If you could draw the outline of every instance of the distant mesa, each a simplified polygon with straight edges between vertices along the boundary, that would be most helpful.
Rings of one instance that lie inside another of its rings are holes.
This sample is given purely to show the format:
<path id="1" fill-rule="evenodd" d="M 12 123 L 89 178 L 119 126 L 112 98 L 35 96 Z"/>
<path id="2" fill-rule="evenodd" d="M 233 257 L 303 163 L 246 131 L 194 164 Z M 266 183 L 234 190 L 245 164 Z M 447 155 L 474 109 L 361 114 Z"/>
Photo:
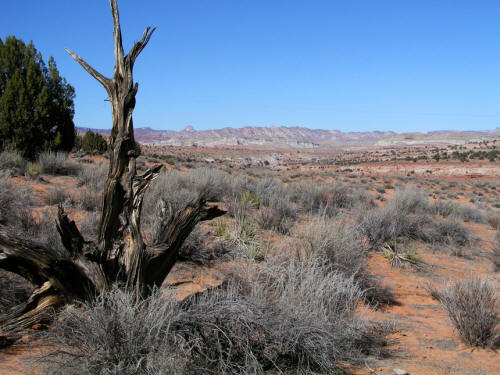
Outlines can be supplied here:
<path id="1" fill-rule="evenodd" d="M 473 141 L 500 139 L 500 128 L 488 131 L 466 131 L 448 130 L 432 131 L 427 133 L 411 132 L 398 134 L 391 131 L 345 132 L 338 130 L 312 129 L 297 126 L 291 127 L 279 126 L 259 127 L 247 126 L 240 128 L 225 127 L 221 129 L 203 130 L 196 130 L 193 126 L 189 125 L 181 130 L 156 130 L 149 127 L 135 128 L 135 139 L 142 144 L 173 146 L 232 146 L 258 148 L 285 148 L 308 149 L 326 147 L 359 146 L 425 145 L 444 144 L 462 144 Z M 109 134 L 109 129 L 95 129 L 79 127 L 78 132 L 83 133 L 89 129 L 102 134 Z"/>
<path id="2" fill-rule="evenodd" d="M 180 131 L 187 132 L 193 133 L 197 131 L 190 125 L 186 126 L 183 130 Z"/>

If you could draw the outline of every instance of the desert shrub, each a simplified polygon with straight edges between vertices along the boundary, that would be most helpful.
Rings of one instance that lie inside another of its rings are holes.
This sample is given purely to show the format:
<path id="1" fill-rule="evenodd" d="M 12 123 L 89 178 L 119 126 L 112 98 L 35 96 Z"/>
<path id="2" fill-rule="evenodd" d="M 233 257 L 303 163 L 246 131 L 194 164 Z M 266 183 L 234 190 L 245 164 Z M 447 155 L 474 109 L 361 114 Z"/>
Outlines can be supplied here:
<path id="1" fill-rule="evenodd" d="M 261 197 L 255 193 L 254 193 L 250 191 L 243 191 L 243 192 L 240 196 L 241 201 L 243 204 L 251 206 L 252 208 L 259 209 L 261 205 Z"/>
<path id="2" fill-rule="evenodd" d="M 297 203 L 307 212 L 315 213 L 320 210 L 325 211 L 325 207 L 328 203 L 328 198 L 323 188 L 318 184 L 311 181 L 307 182 L 305 181 L 301 181 L 292 187 L 292 200 Z M 333 207 L 328 207 L 328 212 L 329 216 L 334 216 L 337 214 L 337 210 Z"/>
<path id="3" fill-rule="evenodd" d="M 459 217 L 461 217 L 463 221 L 469 222 L 484 223 L 485 223 L 484 213 L 480 210 L 476 208 L 468 206 L 461 206 L 457 213 Z"/>
<path id="4" fill-rule="evenodd" d="M 377 207 L 377 205 L 374 201 L 371 195 L 368 191 L 359 189 L 353 189 L 353 192 L 351 193 L 352 201 L 353 201 L 351 207 L 355 208 L 358 210 L 364 211 Z"/>
<path id="5" fill-rule="evenodd" d="M 228 194 L 229 186 L 228 176 L 222 172 L 212 168 L 202 167 L 204 168 L 198 168 L 190 172 L 187 177 L 186 186 L 198 193 L 204 195 L 205 199 L 209 201 L 219 201 Z"/>
<path id="6" fill-rule="evenodd" d="M 407 188 L 405 189 L 397 189 L 395 195 L 389 200 L 387 204 L 388 208 L 394 212 L 400 212 L 407 215 L 410 214 L 424 214 L 431 213 L 431 207 L 426 196 L 423 191 L 419 190 L 415 188 Z"/>
<path id="7" fill-rule="evenodd" d="M 433 203 L 432 210 L 435 215 L 438 215 L 446 217 L 456 213 L 458 212 L 460 208 L 459 204 L 449 200 L 438 200 Z"/>
<path id="8" fill-rule="evenodd" d="M 256 221 L 262 229 L 269 230 L 275 230 L 283 234 L 287 234 L 293 224 L 295 218 L 295 214 L 292 210 L 288 211 L 284 206 L 281 210 L 276 208 L 268 207 L 263 207 L 255 213 L 255 219 Z M 287 212 L 291 212 L 291 215 L 287 215 Z"/>
<path id="9" fill-rule="evenodd" d="M 181 356 L 171 337 L 171 325 L 179 311 L 174 302 L 163 298 L 156 291 L 152 298 L 137 301 L 132 294 L 116 289 L 97 297 L 94 301 L 77 306 L 68 306 L 62 311 L 51 330 L 43 333 L 47 342 L 70 349 L 56 352 L 43 358 L 45 366 L 44 373 L 53 375 L 60 374 L 116 374 L 132 375 L 139 374 L 183 374 L 183 364 L 179 360 Z"/>
<path id="10" fill-rule="evenodd" d="M 61 152 L 52 152 L 44 152 L 40 154 L 37 159 L 38 172 L 47 174 L 56 175 L 67 175 L 76 176 L 81 169 L 80 165 L 69 160 L 67 153 Z"/>
<path id="11" fill-rule="evenodd" d="M 254 215 L 255 220 L 262 229 L 273 229 L 286 234 L 296 218 L 296 210 L 293 206 L 288 193 L 284 186 L 277 180 L 269 177 L 265 177 L 261 179 L 255 184 L 246 177 L 239 176 L 236 182 L 231 182 L 232 198 L 227 202 L 228 214 L 233 217 L 237 217 L 242 214 L 249 215 L 254 208 L 258 210 Z"/>
<path id="12" fill-rule="evenodd" d="M 246 192 L 250 193 L 255 195 L 256 184 L 253 179 L 250 179 L 248 175 L 243 173 L 239 174 L 228 179 L 229 185 L 230 196 L 235 196 L 239 197 Z"/>
<path id="13" fill-rule="evenodd" d="M 80 146 L 83 151 L 95 153 L 102 153 L 106 152 L 108 146 L 106 141 L 102 135 L 89 130 L 83 135 L 81 143 L 81 146 Z"/>
<path id="14" fill-rule="evenodd" d="M 489 224 L 492 229 L 500 229 L 500 212 L 496 211 L 488 210 L 485 216 L 485 219 L 488 224 Z"/>
<path id="15" fill-rule="evenodd" d="M 446 242 L 454 244 L 461 246 L 472 245 L 474 238 L 468 229 L 460 223 L 457 219 L 451 218 L 452 219 L 434 221 L 434 222 L 430 227 L 428 232 L 427 242 Z"/>
<path id="16" fill-rule="evenodd" d="M 366 215 L 361 216 L 359 227 L 360 232 L 366 237 L 372 246 L 376 247 L 388 241 L 393 241 L 401 237 L 413 239 L 420 239 L 431 243 L 429 229 L 433 222 L 431 218 L 425 215 L 416 215 L 408 214 L 400 210 L 395 206 L 389 204 L 385 207 L 369 211 Z"/>
<path id="17" fill-rule="evenodd" d="M 348 277 L 354 275 L 364 268 L 366 261 L 366 256 L 368 249 L 362 240 L 356 229 L 348 224 L 346 220 L 342 219 L 334 220 L 327 217 L 318 215 L 309 219 L 305 227 L 301 228 L 295 228 L 294 233 L 296 237 L 304 241 L 306 246 L 305 252 L 309 256 L 320 256 L 328 259 L 329 263 L 336 271 L 344 273 Z"/>
<path id="18" fill-rule="evenodd" d="M 78 174 L 77 179 L 77 186 L 84 186 L 89 189 L 95 191 L 102 192 L 107 177 L 109 166 L 105 163 L 101 162 L 96 165 L 92 165 L 91 167 L 83 167 Z"/>
<path id="19" fill-rule="evenodd" d="M 301 374 L 328 373 L 342 373 L 339 362 L 360 363 L 367 354 L 380 355 L 384 339 L 374 333 L 375 327 L 356 316 L 357 303 L 364 293 L 352 278 L 346 278 L 338 273 L 330 272 L 319 259 L 304 263 L 264 263 L 246 272 L 241 272 L 222 288 L 196 295 L 181 303 L 172 300 L 156 291 L 149 299 L 137 301 L 131 294 L 118 290 L 103 294 L 94 301 L 78 306 L 70 306 L 65 309 L 51 330 L 42 332 L 42 337 L 51 347 L 64 348 L 44 357 L 46 374 L 196 374 L 215 373 L 223 375 L 244 374 L 263 374 L 272 369 L 280 373 L 291 370 Z"/>
<path id="20" fill-rule="evenodd" d="M 256 219 L 263 229 L 273 229 L 277 230 L 281 233 L 287 233 L 296 218 L 296 211 L 293 206 L 289 195 L 284 186 L 277 180 L 270 178 L 265 178 L 257 182 L 255 189 L 255 194 L 258 203 L 261 208 L 257 214 Z"/>
<path id="21" fill-rule="evenodd" d="M 337 183 L 329 184 L 315 183 L 311 181 L 309 182 L 300 182 L 292 188 L 292 199 L 308 212 L 325 214 L 332 217 L 338 214 L 341 209 L 348 209 L 358 205 L 373 206 L 374 204 L 370 196 L 366 192 L 362 192 L 357 189 L 351 189 L 348 185 Z"/>
<path id="22" fill-rule="evenodd" d="M 269 177 L 265 177 L 258 181 L 255 187 L 255 194 L 260 198 L 260 202 L 264 205 L 268 207 L 272 207 L 274 202 L 275 201 L 288 196 L 288 193 L 284 186 L 276 179 Z"/>
<path id="23" fill-rule="evenodd" d="M 162 172 L 158 178 L 152 183 L 145 196 L 143 214 L 141 219 L 146 228 L 151 228 L 155 220 L 158 201 L 163 200 L 172 207 L 172 212 L 175 213 L 184 208 L 190 202 L 198 198 L 200 194 L 210 201 L 218 201 L 228 194 L 230 188 L 227 175 L 214 169 L 208 168 L 200 168 L 190 172 L 186 177 L 172 171 Z"/>
<path id="24" fill-rule="evenodd" d="M 178 173 L 171 171 L 161 173 L 152 183 L 150 187 L 145 194 L 141 219 L 141 225 L 144 231 L 146 241 L 149 243 L 155 234 L 159 220 L 157 220 L 158 214 L 159 202 L 163 200 L 172 208 L 172 213 L 174 214 L 185 207 L 189 203 L 198 197 L 198 193 L 188 189 L 186 182 Z"/>
<path id="25" fill-rule="evenodd" d="M 80 231 L 86 240 L 97 240 L 98 235 L 98 231 L 100 219 L 100 211 L 95 211 L 89 210 L 86 214 L 81 220 L 79 224 Z"/>
<path id="26" fill-rule="evenodd" d="M 294 247 L 299 251 L 305 252 L 306 258 L 315 257 L 320 257 L 325 260 L 330 269 L 343 274 L 347 278 L 352 277 L 364 291 L 365 299 L 374 304 L 389 304 L 395 301 L 395 297 L 390 289 L 382 285 L 366 271 L 368 247 L 364 241 L 358 228 L 345 218 L 341 217 L 334 220 L 324 216 L 317 216 L 308 220 L 306 227 L 294 229 L 293 233 L 302 243 L 296 243 Z"/>
<path id="27" fill-rule="evenodd" d="M 374 247 L 378 247 L 382 244 L 390 241 L 395 242 L 398 238 L 417 239 L 429 243 L 451 243 L 462 246 L 471 245 L 474 239 L 468 230 L 455 218 L 444 220 L 435 220 L 426 213 L 442 214 L 446 216 L 455 209 L 450 207 L 447 203 L 430 205 L 424 194 L 415 190 L 407 189 L 397 191 L 395 196 L 389 201 L 385 207 L 370 211 L 366 214 L 359 216 L 360 231 Z"/>
<path id="28" fill-rule="evenodd" d="M 226 199 L 227 214 L 231 217 L 237 217 L 243 215 L 249 216 L 252 210 L 253 206 L 252 202 L 241 198 L 237 195 L 233 195 L 231 199 Z M 243 193 L 242 197 L 246 196 Z"/>
<path id="29" fill-rule="evenodd" d="M 441 291 L 431 288 L 431 293 L 435 298 L 439 300 L 446 310 L 455 328 L 464 342 L 471 346 L 488 347 L 494 343 L 496 336 L 496 327 L 500 321 L 497 311 L 497 300 L 495 294 L 495 287 L 486 280 L 476 277 L 446 285 Z"/>
<path id="30" fill-rule="evenodd" d="M 492 247 L 492 252 L 490 255 L 490 259 L 493 265 L 493 268 L 495 272 L 500 272 L 500 230 L 496 233 Z"/>
<path id="31" fill-rule="evenodd" d="M 101 199 L 101 194 L 95 191 L 85 188 L 81 188 L 73 199 L 73 203 L 82 209 L 86 211 L 95 211 L 100 209 L 102 204 Z"/>
<path id="32" fill-rule="evenodd" d="M 200 372 L 216 371 L 222 374 L 262 374 L 267 370 L 287 371 L 292 370 L 305 374 L 321 371 L 330 373 L 338 371 L 338 361 L 358 362 L 363 355 L 361 351 L 372 352 L 380 345 L 380 339 L 370 333 L 367 325 L 355 317 L 355 309 L 363 293 L 352 279 L 347 279 L 337 273 L 328 272 L 319 260 L 306 264 L 285 263 L 262 264 L 259 268 L 259 279 L 217 292 L 206 294 L 195 299 L 180 319 L 181 333 L 186 341 L 196 343 L 195 350 L 191 351 Z"/>
<path id="33" fill-rule="evenodd" d="M 201 230 L 199 226 L 196 226 L 186 239 L 183 244 L 179 251 L 179 259 L 185 261 L 190 261 L 199 264 L 205 264 L 209 261 L 214 259 L 220 255 L 216 252 L 214 247 L 210 247 L 206 242 L 207 234 Z"/>

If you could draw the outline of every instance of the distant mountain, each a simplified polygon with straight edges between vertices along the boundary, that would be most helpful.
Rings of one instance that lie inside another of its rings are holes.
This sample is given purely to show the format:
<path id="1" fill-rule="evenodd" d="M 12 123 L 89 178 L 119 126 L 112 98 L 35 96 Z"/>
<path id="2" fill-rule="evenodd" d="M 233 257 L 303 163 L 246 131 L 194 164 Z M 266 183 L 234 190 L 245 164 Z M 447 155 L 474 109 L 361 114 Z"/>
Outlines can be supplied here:
<path id="1" fill-rule="evenodd" d="M 500 128 L 490 131 L 438 131 L 426 133 L 404 133 L 398 134 L 392 131 L 350 132 L 343 132 L 339 130 L 310 129 L 301 127 L 285 127 L 281 126 L 232 128 L 228 127 L 212 130 L 195 130 L 191 125 L 179 131 L 166 130 L 157 130 L 147 127 L 134 129 L 136 140 L 143 144 L 181 146 L 248 146 L 309 148 L 366 145 L 429 144 L 435 143 L 456 144 L 465 143 L 470 141 L 496 138 L 500 137 Z M 111 130 L 101 129 L 91 129 L 102 134 L 109 134 Z M 77 128 L 81 132 L 85 132 L 90 128 Z"/>
<path id="2" fill-rule="evenodd" d="M 375 142 L 375 145 L 379 146 L 404 145 L 414 145 L 449 144 L 457 145 L 472 142 L 476 142 L 500 138 L 500 128 L 495 128 L 497 129 L 486 131 L 459 131 L 455 130 L 433 131 L 426 133 L 420 133 L 418 132 L 397 134 L 380 139 Z"/>

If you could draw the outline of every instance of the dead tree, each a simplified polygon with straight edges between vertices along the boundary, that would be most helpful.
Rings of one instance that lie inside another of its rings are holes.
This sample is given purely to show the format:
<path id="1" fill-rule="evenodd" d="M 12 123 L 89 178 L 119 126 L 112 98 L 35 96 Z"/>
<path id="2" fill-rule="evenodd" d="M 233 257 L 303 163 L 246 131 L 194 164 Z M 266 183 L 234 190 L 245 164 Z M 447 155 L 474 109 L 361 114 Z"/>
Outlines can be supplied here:
<path id="1" fill-rule="evenodd" d="M 116 0 L 110 0 L 113 22 L 115 67 L 113 78 L 103 76 L 72 51 L 66 50 L 86 71 L 102 84 L 108 94 L 112 109 L 113 126 L 109 143 L 109 170 L 102 197 L 102 209 L 97 243 L 86 241 L 74 222 L 70 220 L 63 209 L 59 207 L 56 223 L 65 250 L 63 254 L 27 239 L 11 235 L 6 228 L 0 228 L 0 268 L 20 275 L 37 287 L 27 301 L 0 318 L 0 324 L 3 332 L 26 328 L 45 318 L 52 309 L 75 300 L 88 300 L 117 283 L 131 291 L 138 297 L 147 297 L 154 286 L 160 286 L 176 261 L 180 247 L 198 222 L 215 218 L 226 213 L 215 206 L 207 206 L 203 196 L 190 203 L 182 210 L 175 213 L 165 205 L 160 208 L 160 223 L 156 238 L 150 246 L 143 242 L 140 225 L 141 210 L 144 194 L 150 184 L 160 172 L 161 166 L 154 167 L 140 175 L 136 175 L 136 156 L 132 115 L 139 84 L 133 82 L 132 72 L 135 60 L 148 43 L 155 29 L 147 27 L 140 40 L 134 44 L 128 54 L 124 55 L 118 10 Z"/>

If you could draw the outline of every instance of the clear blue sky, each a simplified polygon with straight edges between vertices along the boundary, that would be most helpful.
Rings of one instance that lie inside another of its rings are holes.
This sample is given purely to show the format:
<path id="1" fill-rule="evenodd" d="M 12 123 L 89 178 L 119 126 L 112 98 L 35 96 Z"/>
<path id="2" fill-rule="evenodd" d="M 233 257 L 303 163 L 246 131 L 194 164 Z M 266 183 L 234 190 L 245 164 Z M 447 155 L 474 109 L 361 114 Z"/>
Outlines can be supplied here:
<path id="1" fill-rule="evenodd" d="M 425 131 L 443 129 L 479 130 L 500 127 L 500 0 L 353 0 L 349 1 L 289 0 L 176 0 L 119 0 L 124 45 L 127 50 L 148 25 L 158 25 L 158 29 L 136 63 L 134 77 L 140 85 L 134 117 L 135 125 L 163 129 L 180 129 L 189 124 L 198 129 L 251 126 L 300 126 L 348 131 L 384 130 L 407 131 Z M 111 122 L 110 107 L 104 89 L 64 52 L 65 47 L 72 49 L 103 74 L 111 77 L 113 69 L 112 22 L 108 0 L 67 1 L 69 0 L 3 1 L 0 17 L 0 39 L 12 34 L 28 43 L 31 39 L 47 61 L 50 55 L 54 56 L 61 72 L 76 89 L 76 125 L 109 129 Z"/>

